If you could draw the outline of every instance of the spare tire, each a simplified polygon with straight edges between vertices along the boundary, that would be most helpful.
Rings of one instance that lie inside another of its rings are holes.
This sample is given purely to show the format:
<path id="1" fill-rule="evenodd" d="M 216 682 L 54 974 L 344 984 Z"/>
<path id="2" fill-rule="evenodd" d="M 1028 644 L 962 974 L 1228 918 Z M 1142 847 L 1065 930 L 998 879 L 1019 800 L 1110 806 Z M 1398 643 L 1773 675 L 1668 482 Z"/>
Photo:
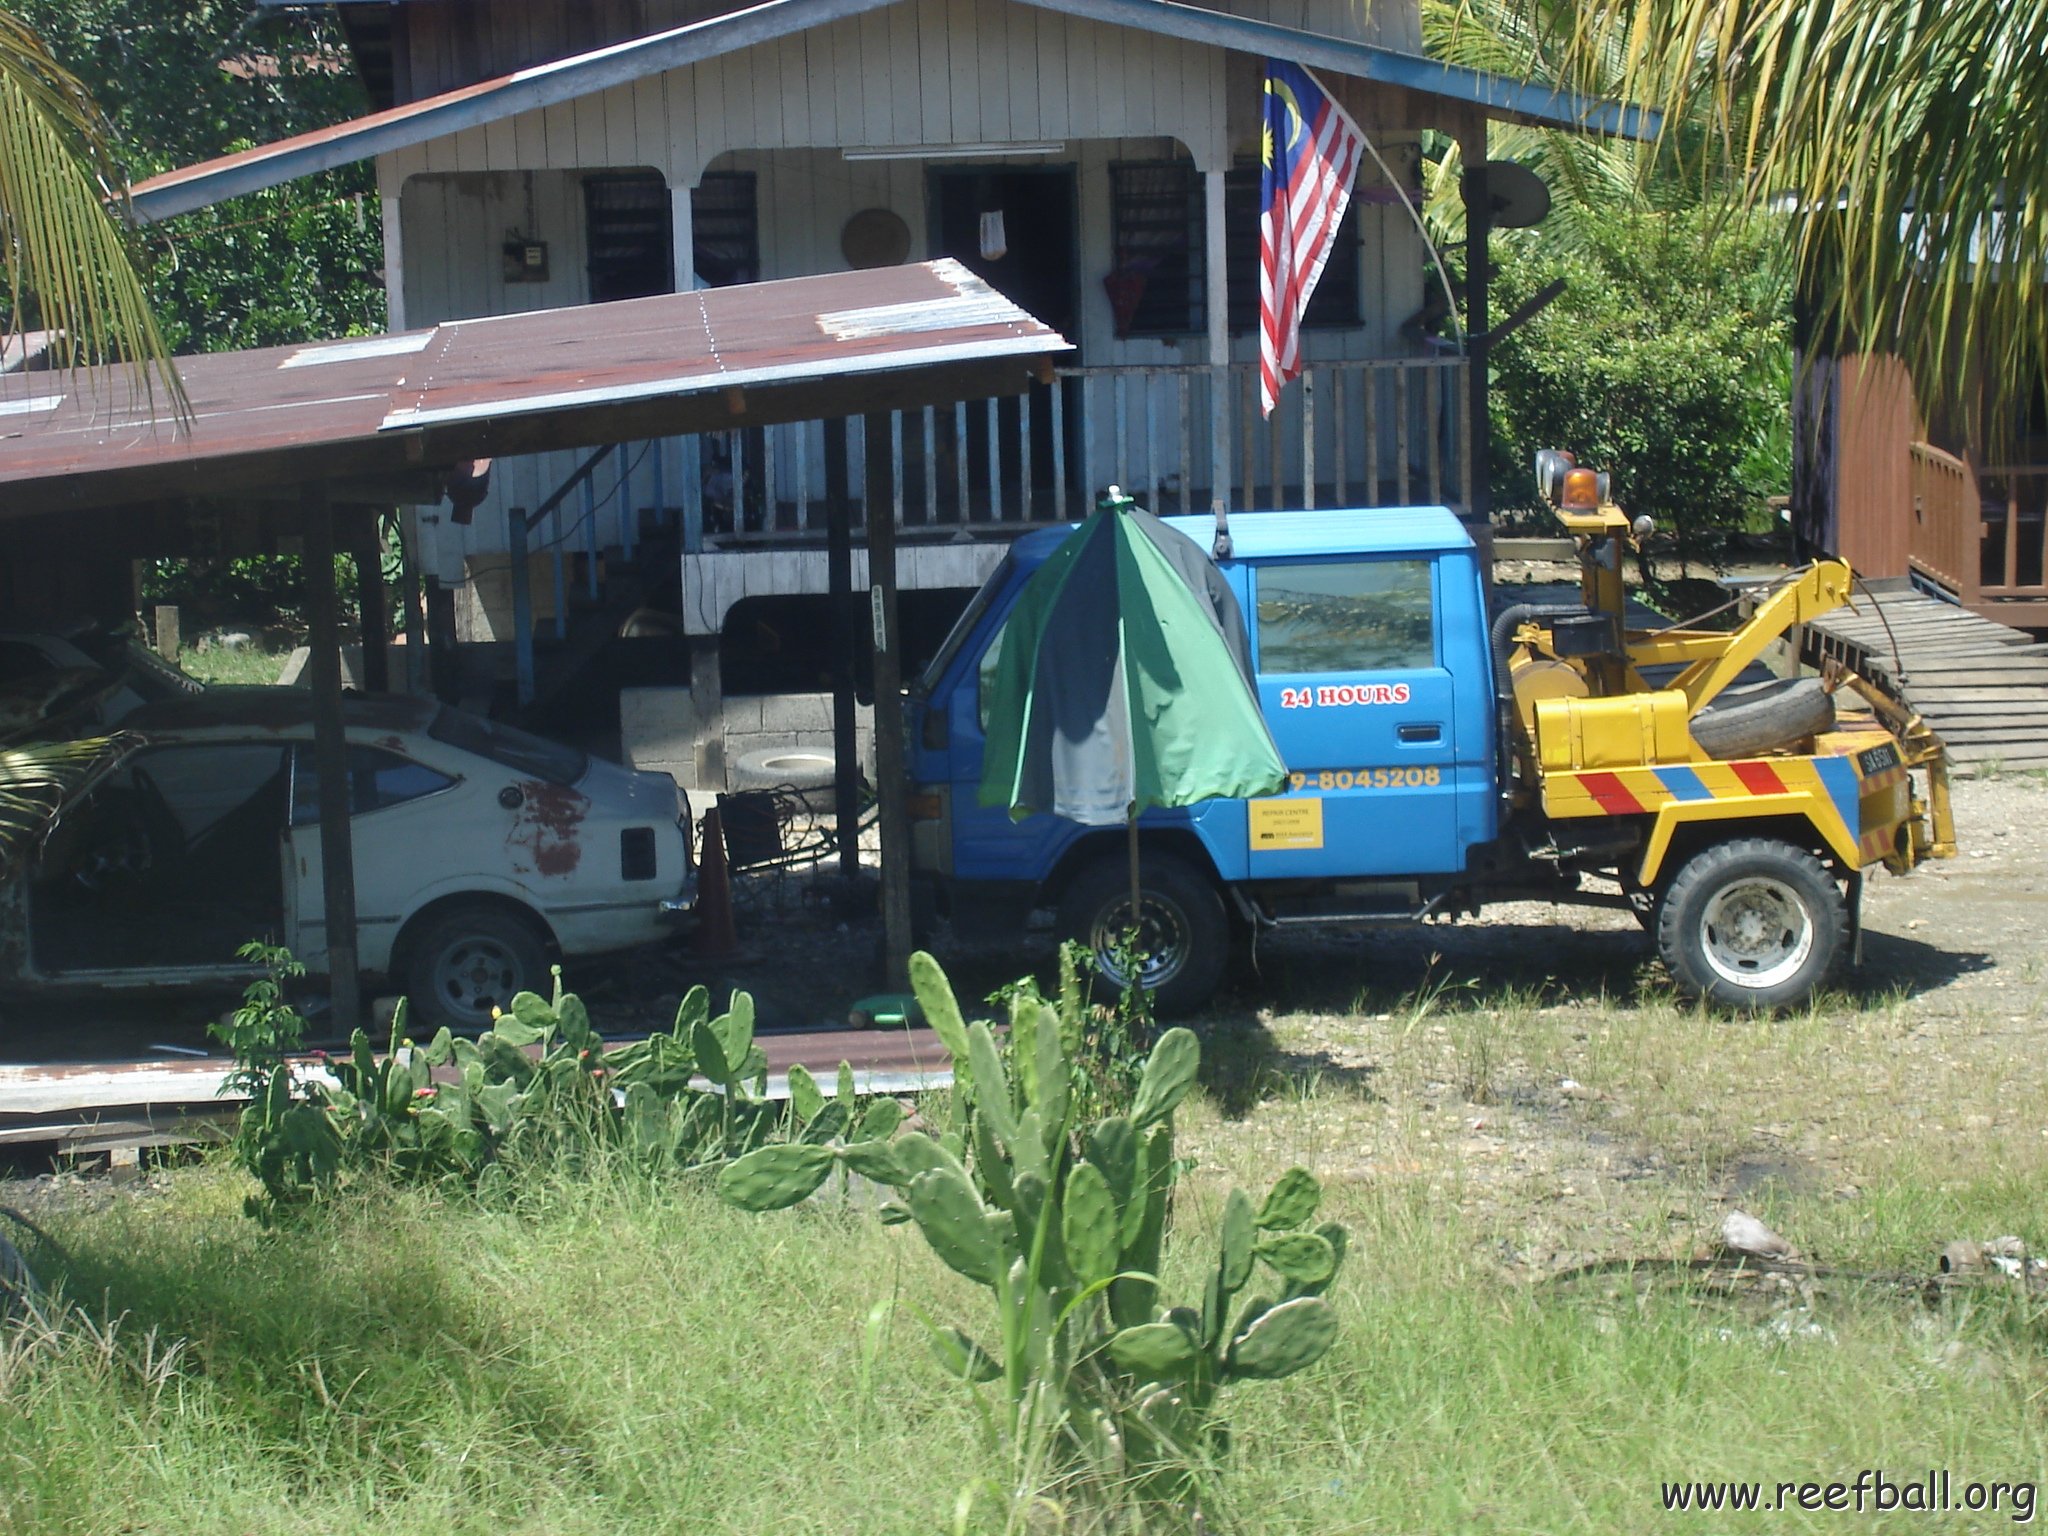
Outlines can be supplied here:
<path id="1" fill-rule="evenodd" d="M 828 789 L 835 783 L 836 759 L 832 749 L 805 746 L 754 749 L 740 756 L 728 770 L 728 781 L 734 790 L 786 788 L 800 790 Z"/>
<path id="2" fill-rule="evenodd" d="M 1774 681 L 1728 690 L 1689 722 L 1692 739 L 1711 756 L 1723 759 L 1744 757 L 1777 748 L 1832 728 L 1836 717 L 1835 700 L 1819 678 L 1803 678 Z"/>

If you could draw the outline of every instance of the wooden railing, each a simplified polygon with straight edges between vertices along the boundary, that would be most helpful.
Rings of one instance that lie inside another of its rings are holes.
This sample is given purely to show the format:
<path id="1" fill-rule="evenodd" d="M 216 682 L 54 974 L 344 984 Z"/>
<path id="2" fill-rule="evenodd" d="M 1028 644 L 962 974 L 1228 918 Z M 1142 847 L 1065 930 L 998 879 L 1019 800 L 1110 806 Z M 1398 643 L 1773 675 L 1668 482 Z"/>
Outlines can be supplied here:
<path id="1" fill-rule="evenodd" d="M 891 462 L 895 520 L 900 527 L 999 530 L 1079 517 L 1102 485 L 1119 483 L 1157 512 L 1205 512 L 1216 494 L 1212 421 L 1225 422 L 1224 495 L 1233 510 L 1340 505 L 1465 504 L 1469 499 L 1467 456 L 1463 449 L 1464 360 L 1454 356 L 1318 363 L 1286 391 L 1272 418 L 1258 415 L 1256 366 L 1149 366 L 1067 369 L 1020 397 L 893 412 L 885 441 L 870 444 L 861 419 L 849 422 L 849 485 L 861 486 L 868 452 L 886 452 Z M 679 439 L 661 458 L 671 458 L 688 551 L 824 534 L 823 423 L 807 422 Z"/>
<path id="2" fill-rule="evenodd" d="M 1913 520 L 1909 553 L 1913 568 L 1953 593 L 1964 606 L 1977 608 L 1987 604 L 2048 601 L 2048 543 L 2044 543 L 2044 528 L 2048 528 L 2048 464 L 1976 467 L 1926 443 L 1914 443 L 1909 446 Z"/>
<path id="3" fill-rule="evenodd" d="M 2044 550 L 2044 515 L 2048 515 L 2048 464 L 1982 467 L 1976 473 L 1982 529 L 1980 536 L 1979 591 L 1986 600 L 2048 599 L 2048 550 Z"/>
<path id="4" fill-rule="evenodd" d="M 1977 489 L 1968 463 L 1927 443 L 1915 442 L 1909 445 L 1912 515 L 1908 556 L 1912 567 L 1949 590 L 1966 606 L 1974 602 L 1978 565 L 1975 555 L 1977 536 Z"/>

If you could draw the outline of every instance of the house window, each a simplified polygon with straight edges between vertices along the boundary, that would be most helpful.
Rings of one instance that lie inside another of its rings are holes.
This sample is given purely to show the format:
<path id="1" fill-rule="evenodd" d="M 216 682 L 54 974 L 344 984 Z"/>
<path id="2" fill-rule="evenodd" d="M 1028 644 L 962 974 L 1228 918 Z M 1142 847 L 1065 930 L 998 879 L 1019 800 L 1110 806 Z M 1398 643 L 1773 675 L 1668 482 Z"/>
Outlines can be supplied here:
<path id="1" fill-rule="evenodd" d="M 1430 561 L 1378 560 L 1261 565 L 1257 570 L 1256 609 L 1259 672 L 1264 675 L 1428 669 L 1435 665 Z"/>
<path id="2" fill-rule="evenodd" d="M 587 268 L 591 303 L 637 298 L 674 291 L 673 234 L 669 191 L 661 175 L 646 173 L 591 175 L 583 182 L 586 210 Z"/>
<path id="3" fill-rule="evenodd" d="M 1256 166 L 1235 168 L 1225 174 L 1225 239 L 1229 329 L 1234 333 L 1249 333 L 1257 327 L 1259 310 L 1260 216 L 1260 172 Z M 1354 194 L 1339 225 L 1328 262 L 1306 309 L 1304 328 L 1357 326 L 1362 323 L 1359 247 L 1359 200 Z"/>
<path id="4" fill-rule="evenodd" d="M 756 182 L 753 172 L 707 172 L 691 194 L 694 264 L 698 280 L 705 286 L 716 287 L 761 280 Z"/>
<path id="5" fill-rule="evenodd" d="M 1121 162 L 1110 167 L 1114 264 L 1107 281 L 1118 337 L 1171 337 L 1202 333 L 1207 324 L 1201 178 L 1191 161 Z"/>

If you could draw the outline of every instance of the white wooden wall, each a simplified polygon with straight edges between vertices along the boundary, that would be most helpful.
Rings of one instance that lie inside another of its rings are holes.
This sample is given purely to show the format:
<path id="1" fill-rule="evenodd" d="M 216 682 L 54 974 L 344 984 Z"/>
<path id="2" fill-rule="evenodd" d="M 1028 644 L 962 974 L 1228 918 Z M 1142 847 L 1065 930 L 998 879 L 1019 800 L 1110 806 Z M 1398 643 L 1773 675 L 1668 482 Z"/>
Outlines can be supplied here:
<path id="1" fill-rule="evenodd" d="M 1001 0 L 901 0 L 898 4 L 798 36 L 416 146 L 379 160 L 380 186 L 399 201 L 407 324 L 586 301 L 580 171 L 651 168 L 680 189 L 713 167 L 757 174 L 764 276 L 840 270 L 839 230 L 860 207 L 891 206 L 910 224 L 913 257 L 927 256 L 925 164 L 917 160 L 847 161 L 844 148 L 1063 141 L 1079 173 L 1081 340 L 1089 365 L 1197 364 L 1207 359 L 1203 339 L 1116 339 L 1102 279 L 1111 264 L 1108 164 L 1185 153 L 1203 170 L 1226 167 L 1256 143 L 1257 63 L 1200 45 L 1085 21 Z M 1398 206 L 1362 209 L 1363 327 L 1310 333 L 1304 344 L 1311 360 L 1399 354 L 1398 325 L 1421 304 L 1422 244 Z M 423 555 L 444 580 L 462 580 L 466 558 L 504 550 L 504 506 L 538 504 L 580 459 L 560 453 L 498 464 L 492 494 L 466 528 L 442 521 L 423 526 Z M 1236 0 L 1239 14 L 1412 48 L 1418 35 L 1413 0 L 1365 7 L 1356 0 Z M 1342 95 L 1400 174 L 1413 162 L 1416 99 L 1347 83 Z M 551 278 L 546 284 L 503 283 L 499 247 L 512 228 L 550 244 Z M 649 29 L 708 12 L 692 0 L 639 0 Z M 479 52 L 441 38 L 435 68 L 459 78 Z M 619 497 L 596 518 L 600 545 L 620 543 Z M 680 502 L 681 460 L 671 448 L 661 470 L 669 506 Z M 641 461 L 632 500 L 652 504 L 653 464 Z M 778 489 L 787 500 L 795 471 L 790 446 L 777 466 Z M 1256 356 L 1249 336 L 1233 340 L 1234 357 Z M 606 24 L 632 22 L 629 6 Z"/>

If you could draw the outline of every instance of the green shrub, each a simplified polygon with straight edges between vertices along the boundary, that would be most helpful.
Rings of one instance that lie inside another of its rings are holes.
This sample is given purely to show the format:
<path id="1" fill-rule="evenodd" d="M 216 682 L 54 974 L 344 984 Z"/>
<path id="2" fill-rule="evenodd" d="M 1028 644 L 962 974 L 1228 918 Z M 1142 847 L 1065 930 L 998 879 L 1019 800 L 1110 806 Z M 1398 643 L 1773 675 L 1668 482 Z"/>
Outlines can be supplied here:
<path id="1" fill-rule="evenodd" d="M 945 974 L 928 954 L 913 955 L 911 975 L 923 1012 L 956 1061 L 953 1129 L 878 1137 L 864 1124 L 848 1139 L 760 1147 L 720 1173 L 719 1194 L 744 1210 L 775 1211 L 807 1199 L 838 1165 L 893 1189 L 885 1214 L 914 1224 L 944 1264 L 990 1291 L 995 1305 L 993 1350 L 955 1325 L 931 1325 L 933 1347 L 945 1368 L 972 1384 L 1001 1384 L 1000 1439 L 1021 1457 L 1051 1446 L 1056 1478 L 1083 1489 L 1134 1491 L 1142 1504 L 1178 1504 L 1199 1490 L 1199 1470 L 1229 1442 L 1215 1409 L 1224 1385 L 1288 1376 L 1318 1361 L 1336 1337 L 1335 1315 L 1322 1297 L 1345 1254 L 1346 1230 L 1333 1222 L 1307 1231 L 1322 1197 L 1319 1182 L 1301 1167 L 1284 1172 L 1260 1203 L 1234 1189 L 1226 1201 L 1220 1249 L 1197 1306 L 1160 1306 L 1157 1279 L 1177 1176 L 1172 1113 L 1195 1083 L 1201 1049 L 1191 1031 L 1171 1029 L 1157 1041 L 1138 1076 L 1127 1112 L 1083 1121 L 1068 1049 L 1079 991 L 1063 988 L 1062 1009 L 1015 994 L 1006 1050 L 984 1022 L 966 1026 Z M 1270 1288 L 1237 1304 L 1263 1266 Z"/>
<path id="2" fill-rule="evenodd" d="M 695 986 L 682 1000 L 672 1030 L 609 1050 L 577 995 L 564 991 L 557 967 L 552 1001 L 521 992 L 477 1039 L 453 1037 L 445 1028 L 425 1047 L 404 1037 L 406 1006 L 401 1002 L 381 1056 L 359 1028 L 346 1055 L 329 1061 L 319 1052 L 310 1070 L 286 1058 L 302 1037 L 304 1023 L 282 999 L 282 982 L 301 970 L 284 950 L 251 946 L 243 952 L 267 963 L 267 977 L 251 985 L 231 1023 L 214 1030 L 233 1050 L 237 1065 L 223 1089 L 249 1097 L 234 1140 L 239 1157 L 264 1190 L 247 1208 L 262 1219 L 324 1199 L 354 1176 L 371 1173 L 410 1182 L 476 1183 L 486 1167 L 507 1157 L 564 1161 L 597 1152 L 618 1153 L 651 1168 L 690 1167 L 720 1161 L 758 1146 L 783 1128 L 783 1109 L 763 1098 L 767 1060 L 754 1043 L 751 996 L 736 991 L 726 1012 L 713 1018 L 706 989 Z M 853 1108 L 850 1082 L 843 1084 L 842 1121 Z"/>
<path id="3" fill-rule="evenodd" d="M 1682 558 L 1700 559 L 1761 514 L 1763 498 L 1788 490 L 1790 362 L 1787 291 L 1769 246 L 1773 232 L 1763 226 L 1724 223 L 1708 212 L 1614 217 L 1583 251 L 1559 252 L 1545 245 L 1540 230 L 1500 240 L 1493 312 L 1502 316 L 1557 277 L 1569 283 L 1564 295 L 1491 352 L 1492 505 L 1505 510 L 1536 508 L 1530 460 L 1540 447 L 1566 448 L 1586 464 L 1612 473 L 1616 500 L 1677 536 Z"/>

